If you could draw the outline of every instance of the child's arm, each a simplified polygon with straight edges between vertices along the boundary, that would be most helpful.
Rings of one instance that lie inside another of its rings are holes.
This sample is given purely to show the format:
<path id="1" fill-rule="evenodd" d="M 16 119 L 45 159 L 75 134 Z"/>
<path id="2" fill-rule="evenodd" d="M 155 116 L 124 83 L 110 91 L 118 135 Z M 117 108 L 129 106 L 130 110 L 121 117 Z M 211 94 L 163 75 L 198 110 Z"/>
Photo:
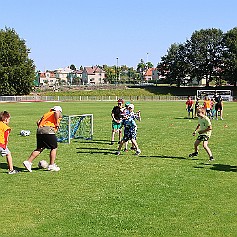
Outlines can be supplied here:
<path id="1" fill-rule="evenodd" d="M 7 130 L 6 130 L 4 134 L 5 145 L 7 148 L 9 136 L 11 130 L 9 129 Z"/>
<path id="2" fill-rule="evenodd" d="M 141 121 L 141 114 L 140 109 L 137 113 L 137 120 L 140 121 Z"/>
<path id="3" fill-rule="evenodd" d="M 196 131 L 200 128 L 200 124 L 198 124 L 194 132 L 193 131 L 193 136 L 197 135 L 196 134 Z"/>

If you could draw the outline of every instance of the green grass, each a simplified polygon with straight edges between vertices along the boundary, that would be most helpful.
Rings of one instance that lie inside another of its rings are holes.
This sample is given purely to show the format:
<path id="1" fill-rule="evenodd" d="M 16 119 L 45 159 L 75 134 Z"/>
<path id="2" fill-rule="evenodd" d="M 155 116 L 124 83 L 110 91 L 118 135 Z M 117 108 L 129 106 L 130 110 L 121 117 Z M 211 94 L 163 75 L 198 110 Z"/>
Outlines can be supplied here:
<path id="1" fill-rule="evenodd" d="M 224 114 L 225 121 L 213 120 L 213 133 L 209 144 L 215 158 L 213 163 L 208 163 L 208 157 L 201 146 L 199 157 L 194 159 L 188 158 L 188 154 L 193 151 L 193 145 L 195 138 L 191 135 L 197 124 L 197 119 L 189 120 L 185 118 L 186 114 L 184 102 L 135 102 L 135 108 L 142 110 L 142 120 L 138 125 L 138 143 L 142 151 L 140 157 L 134 156 L 134 152 L 123 153 L 119 156 L 114 155 L 117 145 L 110 146 L 111 124 L 110 113 L 114 104 L 110 102 L 90 102 L 58 103 L 62 106 L 64 114 L 73 114 L 94 113 L 94 140 L 90 141 L 72 140 L 71 144 L 59 144 L 57 163 L 61 170 L 57 172 L 49 172 L 37 169 L 37 162 L 43 159 L 48 160 L 49 151 L 44 151 L 34 163 L 32 173 L 24 171 L 22 163 L 30 154 L 35 147 L 35 121 L 54 104 L 40 103 L 1 103 L 1 110 L 8 110 L 12 116 L 10 125 L 13 129 L 10 138 L 9 148 L 12 153 L 15 167 L 23 171 L 17 175 L 8 175 L 5 159 L 1 157 L 0 166 L 0 183 L 1 187 L 0 198 L 1 213 L 0 218 L 0 237 L 39 236 L 128 236 L 144 237 L 153 236 L 236 236 L 237 230 L 237 213 L 236 209 L 237 195 L 236 134 L 235 130 L 237 113 L 237 103 L 225 103 Z M 18 136 L 22 129 L 31 131 L 31 135 L 27 137 Z"/>

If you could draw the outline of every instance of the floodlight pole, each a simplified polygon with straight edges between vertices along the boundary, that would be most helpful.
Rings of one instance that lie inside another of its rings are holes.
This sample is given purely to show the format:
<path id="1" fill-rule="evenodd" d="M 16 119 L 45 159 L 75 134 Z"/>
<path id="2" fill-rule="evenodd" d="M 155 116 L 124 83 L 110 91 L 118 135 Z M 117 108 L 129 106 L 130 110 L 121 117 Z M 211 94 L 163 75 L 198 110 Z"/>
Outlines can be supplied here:
<path id="1" fill-rule="evenodd" d="M 116 85 L 118 82 L 118 78 L 119 80 L 118 73 L 118 56 L 116 59 Z"/>

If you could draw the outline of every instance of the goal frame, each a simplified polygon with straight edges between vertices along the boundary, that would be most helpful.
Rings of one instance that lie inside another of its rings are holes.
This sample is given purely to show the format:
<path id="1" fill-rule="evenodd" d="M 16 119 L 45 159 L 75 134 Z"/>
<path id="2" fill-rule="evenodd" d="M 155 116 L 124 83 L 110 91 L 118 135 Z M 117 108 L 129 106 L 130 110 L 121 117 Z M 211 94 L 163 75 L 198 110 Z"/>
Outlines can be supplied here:
<path id="1" fill-rule="evenodd" d="M 57 141 L 59 142 L 66 143 L 70 144 L 70 143 L 72 139 L 79 139 L 92 140 L 93 138 L 93 114 L 82 114 L 80 115 L 64 115 L 62 119 L 67 118 L 68 122 L 68 124 L 66 124 L 67 129 L 66 127 L 65 133 L 67 133 L 68 134 L 64 137 L 59 137 L 60 131 L 60 127 L 62 130 L 62 127 L 61 122 L 59 128 L 59 129 L 56 135 L 57 135 Z M 72 131 L 72 123 L 71 123 L 73 118 L 75 118 L 76 117 L 81 118 L 90 117 L 90 132 L 88 133 L 89 135 L 88 137 L 84 137 L 80 136 L 75 137 L 75 135 L 77 131 L 78 130 L 80 125 L 83 120 L 78 121 L 77 128 L 73 127 L 74 129 L 74 131 Z"/>
<path id="2" fill-rule="evenodd" d="M 225 101 L 233 101 L 233 91 L 231 90 L 208 90 L 202 89 L 204 90 L 197 90 L 197 92 L 196 96 L 201 99 L 204 99 L 205 96 L 207 96 L 211 98 L 213 98 L 213 97 L 217 92 L 219 96 L 220 94 L 224 102 Z"/>

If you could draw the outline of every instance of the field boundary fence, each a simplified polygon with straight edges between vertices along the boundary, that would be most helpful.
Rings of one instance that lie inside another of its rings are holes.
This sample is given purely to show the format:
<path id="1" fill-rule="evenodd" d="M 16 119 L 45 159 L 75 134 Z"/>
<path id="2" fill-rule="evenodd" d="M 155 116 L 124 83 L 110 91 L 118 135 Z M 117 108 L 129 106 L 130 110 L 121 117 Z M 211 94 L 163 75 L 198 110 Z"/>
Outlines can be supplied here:
<path id="1" fill-rule="evenodd" d="M 187 96 L 175 96 L 165 95 L 145 96 L 120 96 L 122 97 L 116 96 L 40 96 L 36 95 L 38 96 L 0 96 L 0 102 L 39 102 L 50 101 L 55 102 L 53 101 L 63 102 L 84 101 L 82 102 L 89 101 L 116 101 L 120 98 L 122 98 L 126 101 L 183 101 L 187 100 Z M 237 97 L 236 99 L 234 96 L 233 101 L 236 101 Z M 195 96 L 191 97 L 194 101 L 195 97 Z"/>

